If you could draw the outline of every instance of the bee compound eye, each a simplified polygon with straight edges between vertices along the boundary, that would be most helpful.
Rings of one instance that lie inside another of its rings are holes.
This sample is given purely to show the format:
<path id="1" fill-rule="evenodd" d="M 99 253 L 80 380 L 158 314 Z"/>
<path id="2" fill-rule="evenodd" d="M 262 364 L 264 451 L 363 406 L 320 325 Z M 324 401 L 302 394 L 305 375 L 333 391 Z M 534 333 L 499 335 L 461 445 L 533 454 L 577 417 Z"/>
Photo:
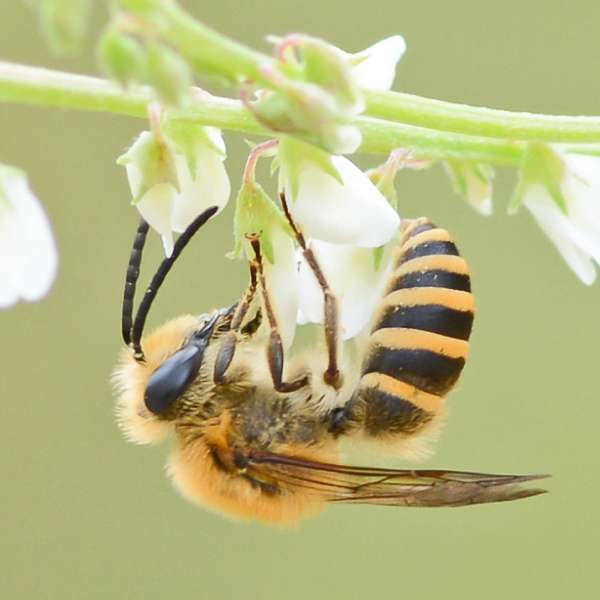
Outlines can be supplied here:
<path id="1" fill-rule="evenodd" d="M 151 376 L 147 385 L 144 398 L 145 404 L 149 411 L 156 415 L 164 415 L 178 398 L 182 395 L 198 373 L 203 357 L 205 346 L 196 344 L 188 344 L 163 363 Z"/>

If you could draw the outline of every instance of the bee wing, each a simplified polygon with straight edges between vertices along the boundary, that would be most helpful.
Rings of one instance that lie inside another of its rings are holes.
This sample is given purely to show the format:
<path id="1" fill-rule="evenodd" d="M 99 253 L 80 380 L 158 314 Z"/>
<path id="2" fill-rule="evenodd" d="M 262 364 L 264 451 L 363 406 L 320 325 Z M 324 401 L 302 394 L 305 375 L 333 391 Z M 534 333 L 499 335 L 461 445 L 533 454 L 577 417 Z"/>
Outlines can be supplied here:
<path id="1" fill-rule="evenodd" d="M 546 493 L 543 489 L 522 487 L 523 483 L 548 477 L 545 475 L 503 475 L 441 470 L 403 470 L 361 467 L 317 462 L 289 456 L 267 453 L 256 453 L 251 456 L 248 464 L 249 474 L 258 479 L 267 479 L 290 490 L 313 495 L 330 502 L 400 506 L 425 506 L 430 507 L 457 506 L 514 500 Z"/>

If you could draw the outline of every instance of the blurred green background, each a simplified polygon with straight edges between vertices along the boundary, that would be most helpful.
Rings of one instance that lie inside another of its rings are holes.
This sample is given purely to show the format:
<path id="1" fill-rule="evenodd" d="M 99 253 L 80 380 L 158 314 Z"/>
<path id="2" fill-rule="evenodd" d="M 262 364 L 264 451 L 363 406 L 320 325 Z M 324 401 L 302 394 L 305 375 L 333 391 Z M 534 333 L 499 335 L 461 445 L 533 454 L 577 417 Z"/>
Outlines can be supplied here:
<path id="1" fill-rule="evenodd" d="M 526 213 L 507 218 L 504 207 L 514 184 L 514 171 L 500 171 L 495 185 L 496 215 L 487 221 L 474 214 L 451 190 L 441 169 L 399 176 L 402 215 L 428 215 L 452 231 L 473 268 L 478 311 L 470 362 L 458 390 L 451 396 L 451 416 L 435 455 L 425 466 L 506 472 L 552 472 L 551 495 L 517 503 L 461 509 L 412 510 L 366 507 L 336 507 L 290 531 L 232 522 L 189 505 L 175 494 L 162 473 L 167 447 L 144 448 L 126 444 L 114 423 L 109 374 L 120 346 L 119 315 L 124 270 L 137 217 L 130 207 L 124 171 L 114 161 L 145 123 L 119 117 L 0 105 L 0 161 L 25 167 L 54 224 L 61 258 L 59 279 L 47 300 L 0 313 L 2 347 L 0 465 L 2 476 L 0 540 L 0 593 L 3 598 L 208 598 L 212 599 L 401 598 L 487 599 L 506 598 L 596 598 L 600 589 L 598 559 L 600 524 L 598 471 L 600 284 L 588 289 L 577 281 Z M 400 67 L 395 88 L 448 100 L 520 110 L 573 114 L 600 114 L 598 2 L 434 0 L 402 3 L 389 0 L 306 0 L 302 3 L 267 0 L 203 2 L 191 0 L 183 4 L 214 27 L 263 50 L 265 34 L 303 30 L 354 52 L 397 31 L 405 36 L 409 47 Z M 243 267 L 222 257 L 231 247 L 231 208 L 192 245 L 170 278 L 151 316 L 153 325 L 181 312 L 199 312 L 231 302 L 243 290 Z M 30 11 L 20 2 L 1 2 L 0 58 L 82 72 L 96 73 L 91 39 L 80 59 L 58 59 L 50 56 Z M 240 136 L 230 135 L 228 167 L 235 189 L 246 149 Z M 154 267 L 161 254 L 155 237 L 146 264 Z M 95 8 L 95 33 L 105 20 L 102 2 Z"/>

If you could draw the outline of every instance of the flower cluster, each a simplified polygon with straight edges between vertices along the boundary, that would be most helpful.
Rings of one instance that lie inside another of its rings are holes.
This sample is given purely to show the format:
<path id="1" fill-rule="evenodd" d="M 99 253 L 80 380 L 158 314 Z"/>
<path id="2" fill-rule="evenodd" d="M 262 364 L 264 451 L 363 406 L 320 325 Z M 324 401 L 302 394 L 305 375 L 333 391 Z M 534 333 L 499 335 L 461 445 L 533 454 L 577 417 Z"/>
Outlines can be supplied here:
<path id="1" fill-rule="evenodd" d="M 285 194 L 292 217 L 302 231 L 340 303 L 343 338 L 354 338 L 364 329 L 379 294 L 388 263 L 387 245 L 395 238 L 399 225 L 394 177 L 400 167 L 422 168 L 431 162 L 412 158 L 410 150 L 397 148 L 382 166 L 365 174 L 343 154 L 353 153 L 361 144 L 361 133 L 352 120 L 365 109 L 364 90 L 389 91 L 406 44 L 401 36 L 393 36 L 351 55 L 321 40 L 298 33 L 274 39 L 276 59 L 262 68 L 253 100 L 242 86 L 242 101 L 278 138 L 266 144 L 279 172 L 279 190 Z M 183 232 L 198 214 L 210 206 L 225 207 L 230 197 L 230 183 L 225 167 L 226 149 L 220 130 L 173 119 L 158 105 L 149 105 L 151 130 L 142 132 L 118 162 L 125 166 L 134 204 L 144 219 L 160 234 L 166 256 L 172 255 L 175 234 Z M 595 147 L 550 145 L 524 142 L 518 185 L 508 211 L 524 205 L 576 275 L 587 285 L 596 280 L 596 263 L 600 263 L 600 157 Z M 274 305 L 287 329 L 283 331 L 284 343 L 292 343 L 296 323 L 319 323 L 323 317 L 323 296 L 279 207 L 255 180 L 253 167 L 248 169 L 237 198 L 235 224 L 236 256 L 248 249 L 244 236 L 259 233 L 266 257 L 266 269 Z M 56 273 L 57 255 L 48 220 L 20 170 L 0 166 L 0 309 L 21 300 L 37 300 L 47 292 Z M 153 47 L 154 40 L 136 40 L 138 20 L 125 19 L 126 27 L 134 27 L 134 37 L 114 23 L 104 34 L 100 49 L 103 65 L 112 78 L 125 85 L 142 81 L 150 83 L 164 106 L 175 106 L 190 98 L 191 73 L 175 48 Z M 490 164 L 459 158 L 447 158 L 443 164 L 456 189 L 481 215 L 491 215 L 493 170 Z M 81 1 L 72 16 L 73 32 L 82 30 L 79 24 L 87 2 Z M 56 31 L 55 13 L 48 9 L 47 16 Z M 261 152 L 253 151 L 255 161 Z"/>
<path id="2" fill-rule="evenodd" d="M 352 338 L 364 328 L 377 297 L 383 266 L 381 258 L 382 248 L 398 231 L 399 217 L 388 201 L 366 174 L 345 157 L 330 154 L 312 145 L 283 136 L 278 144 L 276 160 L 280 170 L 280 190 L 286 194 L 295 221 L 300 225 L 341 305 L 341 321 L 344 338 Z M 126 168 L 134 203 L 143 217 L 161 235 L 166 255 L 173 250 L 173 232 L 182 232 L 204 208 L 215 205 L 221 208 L 228 202 L 230 187 L 223 163 L 225 148 L 220 132 L 212 128 L 186 128 L 185 135 L 171 124 L 163 126 L 155 124 L 152 132 L 143 132 L 119 160 Z M 244 235 L 259 232 L 266 257 L 266 276 L 275 309 L 284 328 L 282 334 L 286 346 L 292 342 L 296 323 L 321 322 L 323 318 L 323 298 L 313 275 L 296 248 L 281 212 L 255 180 L 253 169 L 246 174 L 237 202 L 236 219 L 237 254 L 242 253 Z M 350 65 L 354 85 L 384 89 L 391 87 L 397 62 L 404 51 L 404 40 L 395 35 L 356 55 L 343 55 Z"/>

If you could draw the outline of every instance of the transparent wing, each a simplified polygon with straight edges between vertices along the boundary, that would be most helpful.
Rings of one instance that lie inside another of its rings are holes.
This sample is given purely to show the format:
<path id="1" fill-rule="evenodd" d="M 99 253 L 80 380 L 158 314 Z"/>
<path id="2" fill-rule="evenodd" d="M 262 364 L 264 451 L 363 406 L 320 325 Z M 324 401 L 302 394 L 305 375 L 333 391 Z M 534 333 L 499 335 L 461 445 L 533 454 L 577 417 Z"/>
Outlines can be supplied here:
<path id="1" fill-rule="evenodd" d="M 514 500 L 546 493 L 543 489 L 524 487 L 525 483 L 547 477 L 547 475 L 503 475 L 441 470 L 403 470 L 361 467 L 317 462 L 295 457 L 266 453 L 254 453 L 249 459 L 247 470 L 249 476 L 259 481 L 268 482 L 287 489 L 313 495 L 330 502 L 401 506 L 424 506 L 428 507 L 459 506 Z"/>

